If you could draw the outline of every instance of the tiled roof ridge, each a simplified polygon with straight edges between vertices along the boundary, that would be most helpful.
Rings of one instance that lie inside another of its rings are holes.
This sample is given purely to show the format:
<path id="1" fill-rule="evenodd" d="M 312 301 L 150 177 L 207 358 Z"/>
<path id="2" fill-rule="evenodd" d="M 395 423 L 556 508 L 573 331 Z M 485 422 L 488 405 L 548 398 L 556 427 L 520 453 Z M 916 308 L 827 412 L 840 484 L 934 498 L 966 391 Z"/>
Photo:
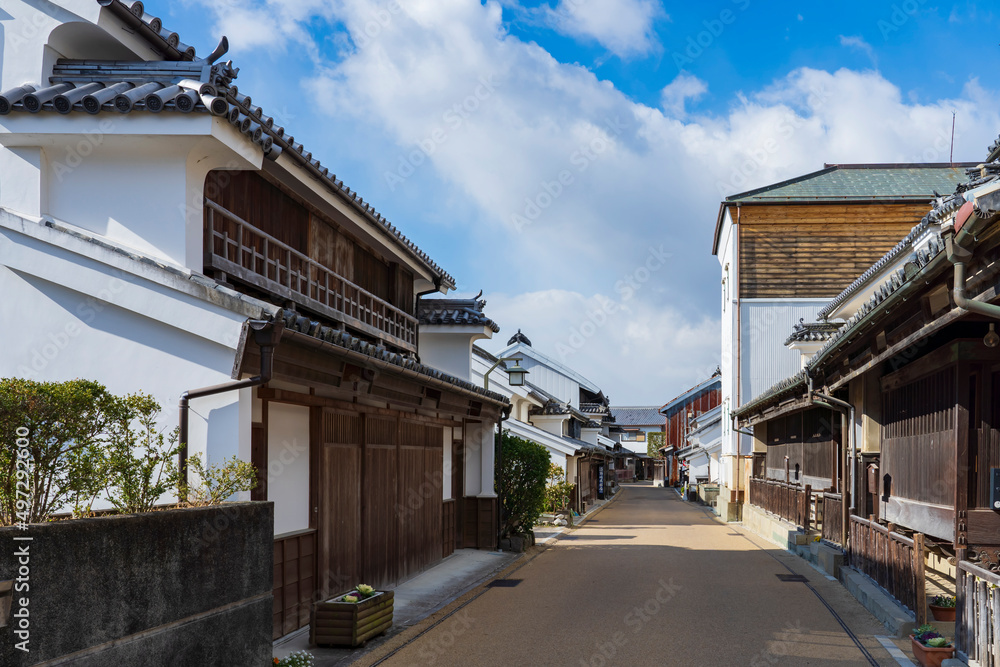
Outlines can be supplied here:
<path id="1" fill-rule="evenodd" d="M 275 160 L 284 152 L 322 182 L 331 191 L 345 200 L 393 241 L 421 263 L 446 287 L 455 288 L 455 279 L 405 236 L 395 226 L 326 167 L 281 127 L 233 83 L 239 71 L 231 62 L 215 63 L 228 47 L 228 41 L 224 37 L 222 43 L 206 60 L 194 61 L 194 48 L 190 47 L 191 62 L 172 67 L 162 65 L 171 75 L 158 77 L 162 81 L 148 81 L 136 76 L 116 76 L 101 82 L 99 66 L 89 65 L 94 71 L 90 74 L 76 74 L 60 77 L 55 72 L 82 61 L 64 60 L 55 66 L 52 79 L 61 79 L 46 86 L 22 85 L 0 93 L 0 116 L 14 111 L 36 113 L 43 111 L 58 111 L 61 115 L 83 110 L 92 115 L 113 110 L 126 114 L 139 109 L 155 113 L 170 111 L 185 113 L 206 112 L 225 118 L 261 150 L 268 159 Z M 151 31 L 159 19 L 143 13 L 142 3 L 137 1 L 127 10 L 120 0 L 95 0 L 105 6 L 120 7 L 138 20 Z M 144 61 L 133 63 L 135 69 L 149 76 L 156 71 L 155 64 L 168 61 Z M 206 70 L 210 81 L 203 81 Z M 171 80 L 172 86 L 161 79 Z"/>
<path id="2" fill-rule="evenodd" d="M 828 340 L 830 336 L 838 330 L 844 324 L 841 322 L 819 322 L 805 323 L 803 318 L 800 318 L 799 324 L 793 325 L 794 332 L 788 336 L 784 343 L 786 346 L 793 342 L 816 342 Z"/>
<path id="3" fill-rule="evenodd" d="M 107 7 L 121 20 L 129 27 L 138 32 L 154 49 L 162 52 L 166 60 L 184 60 L 193 61 L 196 57 L 196 48 L 181 42 L 177 33 L 164 28 L 161 19 L 146 12 L 143 2 L 139 0 L 127 4 L 121 0 L 96 0 L 102 7 Z"/>
<path id="4" fill-rule="evenodd" d="M 508 399 L 502 395 L 418 362 L 413 358 L 391 351 L 383 346 L 365 341 L 345 331 L 327 326 L 291 311 L 284 310 L 277 314 L 284 322 L 286 329 L 298 332 L 349 351 L 362 354 L 382 363 L 388 364 L 445 382 L 460 390 L 474 394 L 497 403 L 508 404 Z"/>
<path id="5" fill-rule="evenodd" d="M 483 313 L 486 304 L 485 300 L 477 299 L 448 299 L 444 298 L 424 299 L 419 299 L 417 316 L 421 324 L 432 325 L 480 325 L 488 327 L 496 334 L 500 331 L 499 325 Z"/>

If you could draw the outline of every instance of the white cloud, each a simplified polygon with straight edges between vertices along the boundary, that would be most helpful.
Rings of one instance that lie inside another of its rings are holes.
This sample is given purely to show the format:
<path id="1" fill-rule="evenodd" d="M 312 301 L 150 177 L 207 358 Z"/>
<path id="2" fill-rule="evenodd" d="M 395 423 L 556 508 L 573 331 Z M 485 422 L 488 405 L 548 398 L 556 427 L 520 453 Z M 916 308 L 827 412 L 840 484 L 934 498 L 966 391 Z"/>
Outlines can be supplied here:
<path id="1" fill-rule="evenodd" d="M 707 83 L 692 75 L 682 72 L 669 84 L 661 92 L 661 97 L 663 109 L 678 118 L 686 116 L 685 104 L 688 99 L 696 101 L 708 91 Z"/>
<path id="2" fill-rule="evenodd" d="M 503 340 L 520 326 L 546 354 L 584 322 L 589 304 L 623 299 L 619 287 L 643 267 L 655 248 L 672 255 L 569 361 L 620 402 L 655 403 L 692 385 L 718 364 L 718 263 L 710 254 L 715 219 L 722 196 L 818 169 L 826 162 L 910 162 L 947 160 L 952 108 L 958 111 L 955 158 L 979 160 L 1000 127 L 998 94 L 971 80 L 957 98 L 914 102 L 876 71 L 795 69 L 763 89 L 738 96 L 723 115 L 671 115 L 633 100 L 583 67 L 559 62 L 539 45 L 522 41 L 506 33 L 499 3 L 464 0 L 411 0 L 384 22 L 374 19 L 385 5 L 365 0 L 345 0 L 327 7 L 325 20 L 344 24 L 356 46 L 322 65 L 307 85 L 323 125 L 335 128 L 330 144 L 345 152 L 354 140 L 372 168 L 384 172 L 384 190 L 364 193 L 374 203 L 406 191 L 427 219 L 461 213 L 462 226 L 447 228 L 448 238 L 461 238 L 461 250 L 451 259 L 434 256 L 448 268 L 461 259 L 470 269 L 455 274 L 464 286 L 485 288 L 489 314 L 503 326 Z M 665 109 L 698 95 L 697 79 L 679 81 L 664 98 Z M 412 157 L 415 177 L 398 172 Z M 405 216 L 396 221 L 410 234 Z"/>
<path id="3" fill-rule="evenodd" d="M 872 46 L 860 36 L 848 36 L 840 35 L 839 39 L 841 46 L 858 50 L 865 54 L 876 68 L 878 67 L 877 57 Z"/>
<path id="4" fill-rule="evenodd" d="M 622 58 L 648 54 L 656 47 L 656 41 L 653 26 L 654 21 L 665 16 L 658 0 L 561 0 L 554 9 L 548 6 L 543 9 L 546 22 L 558 32 L 577 38 L 592 39 Z"/>

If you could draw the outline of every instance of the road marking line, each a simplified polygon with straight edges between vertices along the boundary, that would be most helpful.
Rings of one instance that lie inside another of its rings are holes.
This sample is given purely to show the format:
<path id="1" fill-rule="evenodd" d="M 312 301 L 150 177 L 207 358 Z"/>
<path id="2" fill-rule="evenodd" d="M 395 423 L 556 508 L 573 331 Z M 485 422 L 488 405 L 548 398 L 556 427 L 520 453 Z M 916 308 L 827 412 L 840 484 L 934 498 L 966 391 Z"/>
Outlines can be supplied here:
<path id="1" fill-rule="evenodd" d="M 914 663 L 910 660 L 900 648 L 887 636 L 874 636 L 878 641 L 889 654 L 892 658 L 896 660 L 897 664 L 903 667 L 912 667 Z"/>

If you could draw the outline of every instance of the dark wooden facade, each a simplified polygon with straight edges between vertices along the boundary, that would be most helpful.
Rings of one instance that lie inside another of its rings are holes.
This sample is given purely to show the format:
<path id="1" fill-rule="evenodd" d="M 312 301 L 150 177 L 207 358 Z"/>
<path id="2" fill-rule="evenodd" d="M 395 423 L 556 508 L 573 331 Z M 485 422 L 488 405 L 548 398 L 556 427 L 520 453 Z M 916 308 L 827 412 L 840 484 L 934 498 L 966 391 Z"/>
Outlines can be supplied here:
<path id="1" fill-rule="evenodd" d="M 927 203 L 903 203 L 784 204 L 741 205 L 738 224 L 740 263 L 740 298 L 805 298 L 834 297 L 904 237 L 927 211 Z"/>
<path id="2" fill-rule="evenodd" d="M 801 485 L 806 484 L 817 490 L 836 489 L 840 477 L 841 439 L 840 416 L 824 408 L 816 408 L 786 415 L 769 421 L 761 430 L 767 429 L 763 439 L 766 444 L 766 452 L 760 476 L 769 479 L 783 481 Z"/>
<path id="3" fill-rule="evenodd" d="M 416 351 L 414 273 L 360 240 L 330 218 L 256 172 L 211 171 L 205 179 L 205 273 L 265 297 L 275 297 L 295 303 L 300 310 L 331 324 L 345 325 L 355 333 L 411 353 Z"/>

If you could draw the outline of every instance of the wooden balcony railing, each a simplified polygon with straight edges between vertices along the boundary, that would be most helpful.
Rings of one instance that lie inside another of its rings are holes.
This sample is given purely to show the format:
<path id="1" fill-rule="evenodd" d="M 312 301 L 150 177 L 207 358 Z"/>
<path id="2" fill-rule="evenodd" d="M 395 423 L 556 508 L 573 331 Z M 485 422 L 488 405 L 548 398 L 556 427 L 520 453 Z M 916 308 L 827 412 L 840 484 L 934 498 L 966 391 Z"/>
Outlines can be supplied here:
<path id="1" fill-rule="evenodd" d="M 307 309 L 404 350 L 417 351 L 417 319 L 374 295 L 286 244 L 265 233 L 214 202 L 205 200 L 206 212 L 204 265 L 262 290 L 286 298 Z"/>
<path id="2" fill-rule="evenodd" d="M 926 622 L 925 576 L 924 571 L 924 536 L 917 532 L 912 539 L 893 531 L 891 523 L 888 527 L 852 514 L 849 524 L 850 535 L 848 553 L 850 565 L 869 577 L 901 603 L 915 613 L 918 625 Z"/>

